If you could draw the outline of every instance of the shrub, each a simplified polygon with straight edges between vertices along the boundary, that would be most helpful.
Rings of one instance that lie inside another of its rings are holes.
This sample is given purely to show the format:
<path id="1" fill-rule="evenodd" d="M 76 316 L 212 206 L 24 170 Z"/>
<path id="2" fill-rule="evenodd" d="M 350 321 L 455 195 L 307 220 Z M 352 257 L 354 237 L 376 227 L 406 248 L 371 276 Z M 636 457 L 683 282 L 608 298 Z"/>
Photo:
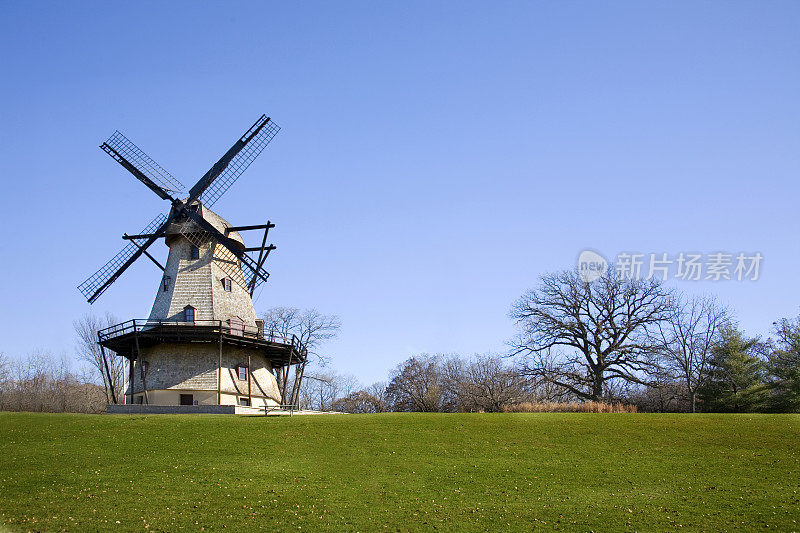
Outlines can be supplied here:
<path id="1" fill-rule="evenodd" d="M 637 406 L 614 402 L 585 401 L 587 402 L 568 402 L 564 403 L 554 402 L 525 402 L 506 407 L 504 412 L 579 412 L 602 413 L 635 413 L 638 412 Z"/>

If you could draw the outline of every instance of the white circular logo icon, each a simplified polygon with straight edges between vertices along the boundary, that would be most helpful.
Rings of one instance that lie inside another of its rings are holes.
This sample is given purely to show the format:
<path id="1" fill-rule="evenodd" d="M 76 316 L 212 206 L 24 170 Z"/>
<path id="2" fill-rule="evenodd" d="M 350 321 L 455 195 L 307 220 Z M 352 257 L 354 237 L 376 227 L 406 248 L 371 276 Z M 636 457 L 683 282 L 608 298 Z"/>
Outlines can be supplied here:
<path id="1" fill-rule="evenodd" d="M 579 255 L 577 265 L 579 275 L 583 281 L 590 283 L 600 278 L 608 270 L 608 263 L 604 257 L 598 253 L 591 250 L 584 250 Z"/>

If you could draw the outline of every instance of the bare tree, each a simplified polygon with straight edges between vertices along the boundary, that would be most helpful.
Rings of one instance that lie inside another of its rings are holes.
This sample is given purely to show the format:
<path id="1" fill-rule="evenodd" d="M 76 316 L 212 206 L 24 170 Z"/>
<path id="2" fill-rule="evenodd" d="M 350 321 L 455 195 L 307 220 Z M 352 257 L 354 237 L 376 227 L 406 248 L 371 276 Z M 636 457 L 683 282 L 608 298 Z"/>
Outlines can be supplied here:
<path id="1" fill-rule="evenodd" d="M 785 318 L 773 323 L 775 333 L 777 338 L 769 341 L 769 346 L 767 382 L 770 392 L 769 405 L 771 409 L 781 412 L 800 412 L 800 315 L 796 318 L 791 320 Z"/>
<path id="2" fill-rule="evenodd" d="M 10 362 L 4 353 L 0 352 L 0 410 L 9 410 L 10 394 L 13 387 L 13 382 L 11 378 L 12 367 Z"/>
<path id="3" fill-rule="evenodd" d="M 652 375 L 652 384 L 648 386 L 637 386 L 627 391 L 625 397 L 620 399 L 623 403 L 634 404 L 639 412 L 684 412 L 689 410 L 688 402 L 682 382 L 675 379 L 671 372 L 663 367 Z"/>
<path id="4" fill-rule="evenodd" d="M 721 325 L 725 319 L 725 310 L 711 297 L 691 297 L 677 296 L 671 300 L 671 311 L 666 320 L 657 324 L 659 334 L 667 366 L 685 385 L 691 412 L 696 412 L 696 404 L 697 392 L 708 376 L 709 364 L 713 346 Z"/>
<path id="5" fill-rule="evenodd" d="M 439 389 L 441 396 L 441 401 L 440 410 L 446 412 L 468 412 L 473 410 L 467 399 L 465 392 L 467 385 L 467 375 L 466 362 L 458 356 L 454 354 L 446 357 L 441 356 L 436 357 L 434 370 L 438 377 Z"/>
<path id="6" fill-rule="evenodd" d="M 506 365 L 501 358 L 494 356 L 478 356 L 466 365 L 464 385 L 462 389 L 463 403 L 467 405 L 471 411 L 502 412 L 505 408 L 523 400 L 525 379 L 518 372 Z"/>
<path id="7" fill-rule="evenodd" d="M 335 338 L 341 329 L 340 319 L 335 315 L 325 315 L 314 309 L 301 310 L 291 307 L 274 307 L 263 314 L 265 333 L 289 338 L 294 334 L 306 347 L 310 355 L 319 366 L 324 367 L 328 362 L 328 357 L 319 352 L 320 347 L 325 341 Z"/>
<path id="8" fill-rule="evenodd" d="M 377 400 L 376 407 L 377 405 L 376 412 L 384 412 L 388 410 L 389 404 L 386 394 L 386 390 L 387 386 L 386 382 L 376 382 L 366 388 L 363 390 Z"/>
<path id="9" fill-rule="evenodd" d="M 535 403 L 542 402 L 562 403 L 574 401 L 577 399 L 576 395 L 542 376 L 549 375 L 558 366 L 559 361 L 549 350 L 536 355 L 540 366 L 540 372 L 533 376 L 529 371 L 529 358 L 518 363 L 515 369 L 518 375 L 522 376 L 525 380 L 523 386 L 526 401 Z"/>
<path id="10" fill-rule="evenodd" d="M 468 360 L 454 355 L 438 362 L 438 370 L 442 393 L 442 410 L 450 412 L 501 412 L 507 407 L 527 399 L 526 378 L 499 357 L 487 355 L 478 355 Z"/>
<path id="11" fill-rule="evenodd" d="M 105 405 L 101 387 L 81 379 L 70 371 L 67 359 L 63 355 L 59 360 L 46 352 L 36 351 L 6 366 L 9 371 L 0 380 L 0 409 L 18 411 L 57 412 L 99 412 Z"/>
<path id="12" fill-rule="evenodd" d="M 342 398 L 337 399 L 333 404 L 333 410 L 350 413 L 377 413 L 386 411 L 386 404 L 380 397 L 373 393 L 377 391 L 370 392 L 366 389 L 351 392 L 351 393 Z"/>
<path id="13" fill-rule="evenodd" d="M 8 381 L 10 372 L 10 365 L 8 359 L 3 352 L 0 352 L 0 389 L 2 389 L 3 385 Z"/>
<path id="14" fill-rule="evenodd" d="M 308 358 L 307 362 L 294 367 L 294 375 L 291 379 L 286 376 L 287 390 L 283 392 L 287 402 L 297 400 L 300 405 L 306 368 L 309 363 L 320 368 L 326 367 L 330 359 L 321 353 L 320 348 L 325 341 L 335 338 L 341 328 L 341 323 L 337 315 L 325 315 L 314 309 L 301 310 L 293 307 L 274 307 L 263 314 L 265 334 L 269 336 L 282 337 L 289 340 L 294 336 L 305 346 L 308 352 Z M 282 372 L 289 372 L 289 367 L 275 372 L 280 384 Z"/>
<path id="15" fill-rule="evenodd" d="M 351 394 L 358 388 L 358 382 L 353 376 L 347 375 L 341 375 L 331 372 L 311 374 L 306 376 L 307 384 L 300 392 L 300 407 L 304 409 L 311 409 L 321 411 L 326 411 L 335 410 L 335 405 L 338 400 Z"/>
<path id="16" fill-rule="evenodd" d="M 297 333 L 300 311 L 299 309 L 292 307 L 273 307 L 263 314 L 264 324 L 264 331 L 267 336 L 274 336 L 288 338 Z"/>
<path id="17" fill-rule="evenodd" d="M 663 319 L 669 308 L 669 294 L 656 279 L 646 280 L 621 278 L 611 270 L 591 284 L 583 280 L 575 270 L 543 275 L 539 288 L 528 292 L 513 304 L 511 315 L 521 331 L 512 342 L 512 355 L 523 354 L 527 356 L 522 368 L 527 375 L 542 377 L 569 391 L 579 398 L 598 401 L 602 399 L 608 381 L 617 378 L 633 383 L 648 384 L 647 373 L 655 367 L 659 345 L 652 335 L 652 327 Z"/>
<path id="18" fill-rule="evenodd" d="M 437 412 L 442 409 L 443 399 L 443 386 L 441 373 L 439 367 L 441 357 L 423 354 L 411 358 L 401 364 L 392 372 L 386 393 L 394 411 L 410 411 Z"/>
<path id="19" fill-rule="evenodd" d="M 99 377 L 106 393 L 107 403 L 111 403 L 113 398 L 120 399 L 124 393 L 124 374 L 125 359 L 111 351 L 105 351 L 105 358 L 98 342 L 98 330 L 118 323 L 113 315 L 107 314 L 101 318 L 91 314 L 87 314 L 72 323 L 76 334 L 76 352 L 79 358 L 89 363 Z"/>

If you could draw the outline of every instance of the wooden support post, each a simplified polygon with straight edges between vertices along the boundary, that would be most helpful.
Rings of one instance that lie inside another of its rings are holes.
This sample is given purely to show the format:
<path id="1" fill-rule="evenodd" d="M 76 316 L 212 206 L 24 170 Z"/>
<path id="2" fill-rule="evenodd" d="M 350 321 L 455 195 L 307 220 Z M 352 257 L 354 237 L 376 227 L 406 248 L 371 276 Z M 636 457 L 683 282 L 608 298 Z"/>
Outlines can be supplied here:
<path id="1" fill-rule="evenodd" d="M 282 405 L 286 405 L 289 398 L 287 397 L 288 391 L 289 363 L 291 362 L 291 358 L 289 362 L 284 368 L 283 371 L 283 380 Z"/>
<path id="2" fill-rule="evenodd" d="M 106 371 L 112 402 L 113 404 L 117 404 L 117 402 L 114 383 L 110 372 L 108 364 L 103 345 L 98 342 L 100 344 L 102 357 L 103 361 L 104 367 Z"/>
<path id="3" fill-rule="evenodd" d="M 276 224 L 272 224 L 269 220 L 267 224 L 263 224 L 244 226 L 232 226 L 225 229 L 226 234 L 235 231 L 239 232 L 253 230 L 274 228 Z"/>
<path id="4" fill-rule="evenodd" d="M 134 369 L 135 358 L 132 353 L 129 359 L 129 375 L 128 384 L 130 403 L 132 406 L 134 403 L 133 397 L 135 374 Z M 123 403 L 125 403 L 125 396 L 123 390 Z"/>
<path id="5" fill-rule="evenodd" d="M 306 363 L 304 360 L 299 366 L 300 367 L 299 374 L 299 378 L 295 381 L 297 382 L 295 395 L 293 403 L 299 407 L 299 393 L 302 382 L 304 375 L 304 371 Z"/>
<path id="6" fill-rule="evenodd" d="M 141 354 L 138 335 L 138 331 L 136 328 L 136 324 L 134 319 L 134 336 L 136 352 L 136 359 L 139 363 L 140 373 L 142 377 L 142 381 L 143 395 L 147 404 L 149 404 L 149 400 L 147 396 L 146 386 L 143 361 Z M 134 385 L 133 379 L 134 375 L 133 368 L 133 364 L 132 362 L 131 373 L 132 380 L 129 385 L 131 389 L 131 404 L 134 404 L 133 397 L 134 392 L 133 383 Z"/>
<path id="7" fill-rule="evenodd" d="M 248 366 L 247 370 L 248 384 L 248 402 L 251 407 L 252 407 L 252 403 L 251 382 L 252 371 L 251 364 L 251 357 L 248 353 Z"/>
<path id="8" fill-rule="evenodd" d="M 293 381 L 293 386 L 291 392 L 289 403 L 291 405 L 296 405 L 296 400 L 298 388 L 298 380 L 300 376 L 299 364 L 294 364 L 295 371 L 295 375 Z"/>
<path id="9" fill-rule="evenodd" d="M 262 262 L 266 259 L 264 256 L 264 249 L 265 247 L 269 229 L 275 226 L 268 222 L 268 224 L 266 225 L 260 249 L 258 258 L 256 262 L 256 270 L 260 269 Z M 254 274 L 249 290 L 251 298 L 252 298 L 255 288 L 257 281 L 257 279 L 254 272 Z"/>
<path id="10" fill-rule="evenodd" d="M 163 271 L 165 271 L 165 268 L 149 253 L 145 250 L 134 240 L 129 237 L 126 232 L 123 237 L 123 239 L 127 239 L 143 252 L 151 261 Z"/>
<path id="11" fill-rule="evenodd" d="M 219 350 L 218 373 L 218 405 L 221 405 L 221 391 L 222 369 L 222 357 L 223 347 L 222 326 L 222 322 L 220 319 L 219 324 Z"/>

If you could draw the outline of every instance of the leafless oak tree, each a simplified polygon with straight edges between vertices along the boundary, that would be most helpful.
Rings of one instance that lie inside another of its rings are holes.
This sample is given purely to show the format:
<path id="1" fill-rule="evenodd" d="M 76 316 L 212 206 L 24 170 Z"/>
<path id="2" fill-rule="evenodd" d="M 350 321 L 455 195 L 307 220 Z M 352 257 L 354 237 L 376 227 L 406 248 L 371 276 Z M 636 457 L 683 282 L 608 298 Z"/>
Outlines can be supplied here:
<path id="1" fill-rule="evenodd" d="M 685 385 L 691 412 L 696 412 L 697 391 L 702 385 L 708 374 L 709 361 L 714 343 L 721 325 L 725 319 L 725 310 L 711 297 L 693 297 L 675 296 L 671 301 L 671 310 L 667 319 L 657 324 L 666 365 Z"/>
<path id="2" fill-rule="evenodd" d="M 576 271 L 564 271 L 543 276 L 538 288 L 525 294 L 513 304 L 511 314 L 521 331 L 512 342 L 512 355 L 522 354 L 527 356 L 523 368 L 525 374 L 544 378 L 569 391 L 579 398 L 598 401 L 602 398 L 607 380 L 618 378 L 629 382 L 647 384 L 647 373 L 655 366 L 659 345 L 652 333 L 652 328 L 667 315 L 669 307 L 669 292 L 655 279 L 646 280 L 621 278 L 611 270 L 592 283 L 585 282 Z"/>

